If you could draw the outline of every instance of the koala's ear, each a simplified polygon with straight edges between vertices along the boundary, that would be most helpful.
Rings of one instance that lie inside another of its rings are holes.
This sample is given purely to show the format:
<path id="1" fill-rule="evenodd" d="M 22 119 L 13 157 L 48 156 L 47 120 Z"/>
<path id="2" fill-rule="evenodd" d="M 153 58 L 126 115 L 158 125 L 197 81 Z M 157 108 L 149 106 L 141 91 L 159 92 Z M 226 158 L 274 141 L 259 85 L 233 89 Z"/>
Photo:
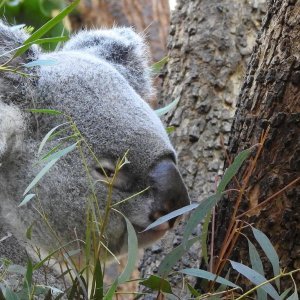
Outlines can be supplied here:
<path id="1" fill-rule="evenodd" d="M 142 36 L 134 32 L 133 29 L 126 27 L 117 27 L 110 29 L 84 31 L 80 32 L 69 40 L 64 47 L 64 50 L 74 50 L 83 51 L 96 56 L 113 64 L 116 69 L 126 78 L 129 83 L 144 100 L 149 100 L 153 95 L 153 89 L 150 69 L 148 65 L 149 63 L 149 53 L 148 48 Z"/>
<path id="2" fill-rule="evenodd" d="M 5 104 L 0 101 L 0 164 L 4 159 L 6 160 L 12 158 L 16 159 L 16 154 L 20 151 L 23 144 L 23 137 L 26 127 L 25 121 L 23 116 L 20 110 L 16 106 L 12 105 Z"/>
<path id="3" fill-rule="evenodd" d="M 32 93 L 33 87 L 31 83 L 37 78 L 30 75 L 34 75 L 35 71 L 31 69 L 26 69 L 22 67 L 24 64 L 36 59 L 39 54 L 39 48 L 36 46 L 31 46 L 24 54 L 11 60 L 8 65 L 12 69 L 18 66 L 18 71 L 26 73 L 30 76 L 27 77 L 20 74 L 8 71 L 0 71 L 0 100 L 7 103 L 16 102 L 20 102 L 24 100 L 28 92 Z M 0 20 L 0 65 L 4 64 L 12 58 L 15 52 L 13 50 L 21 46 L 24 41 L 29 37 L 27 33 L 23 29 L 18 26 L 8 26 Z"/>

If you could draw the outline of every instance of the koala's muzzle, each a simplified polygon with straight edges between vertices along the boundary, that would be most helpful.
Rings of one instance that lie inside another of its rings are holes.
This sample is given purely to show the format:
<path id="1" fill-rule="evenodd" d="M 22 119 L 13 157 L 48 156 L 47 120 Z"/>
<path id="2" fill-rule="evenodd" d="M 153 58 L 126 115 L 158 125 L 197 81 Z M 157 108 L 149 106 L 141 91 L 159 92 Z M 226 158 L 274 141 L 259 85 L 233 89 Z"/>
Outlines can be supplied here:
<path id="1" fill-rule="evenodd" d="M 164 159 L 156 164 L 153 168 L 150 173 L 150 184 L 155 201 L 154 202 L 152 208 L 152 212 L 149 217 L 152 222 L 164 215 L 189 204 L 190 204 L 190 199 L 186 188 L 184 184 L 181 176 L 174 162 L 170 159 Z M 169 227 L 172 228 L 175 222 L 176 218 L 169 220 Z"/>

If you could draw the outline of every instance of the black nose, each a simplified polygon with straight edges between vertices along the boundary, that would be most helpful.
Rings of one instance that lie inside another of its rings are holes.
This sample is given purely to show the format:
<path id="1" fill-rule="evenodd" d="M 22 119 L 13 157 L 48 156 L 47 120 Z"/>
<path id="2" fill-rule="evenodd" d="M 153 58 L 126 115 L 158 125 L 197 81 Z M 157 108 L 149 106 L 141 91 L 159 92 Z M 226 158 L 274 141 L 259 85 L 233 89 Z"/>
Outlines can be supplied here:
<path id="1" fill-rule="evenodd" d="M 190 204 L 190 201 L 188 193 L 181 176 L 174 162 L 170 159 L 166 159 L 161 161 L 155 165 L 150 173 L 150 184 L 153 194 L 155 200 L 152 207 L 152 214 L 149 218 L 157 218 L 152 216 L 161 215 L 159 216 L 169 213 L 186 205 Z M 169 222 L 173 227 L 174 219 Z"/>

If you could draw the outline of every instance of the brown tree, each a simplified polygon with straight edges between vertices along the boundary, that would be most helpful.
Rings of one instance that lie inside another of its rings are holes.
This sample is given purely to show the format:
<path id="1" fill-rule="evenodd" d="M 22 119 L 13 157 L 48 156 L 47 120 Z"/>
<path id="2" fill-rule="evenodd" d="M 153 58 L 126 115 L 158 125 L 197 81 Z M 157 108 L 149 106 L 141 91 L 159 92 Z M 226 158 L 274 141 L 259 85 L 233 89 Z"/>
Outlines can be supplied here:
<path id="1" fill-rule="evenodd" d="M 300 119 L 300 63 L 299 59 L 300 49 L 300 1 L 273 1 L 269 3 L 268 11 L 263 23 L 262 29 L 253 52 L 238 101 L 238 105 L 230 137 L 229 152 L 231 159 L 241 150 L 256 144 L 260 143 L 255 154 L 256 159 L 251 159 L 245 167 L 238 173 L 237 180 L 241 185 L 232 183 L 230 187 L 236 189 L 245 188 L 237 212 L 233 213 L 235 205 L 236 193 L 232 193 L 228 198 L 223 200 L 217 215 L 217 232 L 215 238 L 218 250 L 222 249 L 221 258 L 226 258 L 230 253 L 234 243 L 224 243 L 224 235 L 227 241 L 230 234 L 241 226 L 245 225 L 244 220 L 258 228 L 269 236 L 279 255 L 281 266 L 290 270 L 300 268 Z M 240 237 L 231 257 L 237 261 L 245 261 L 248 256 L 247 246 L 244 239 Z M 272 278 L 271 267 L 265 262 L 267 277 Z M 291 287 L 290 278 L 284 278 L 283 288 Z M 295 276 L 295 280 L 299 285 L 300 279 L 300 271 Z M 219 269 L 223 262 L 219 262 L 215 270 Z"/>
<path id="2" fill-rule="evenodd" d="M 188 1 L 180 0 L 172 15 L 168 45 L 170 59 L 162 75 L 163 83 L 162 93 L 159 98 L 166 104 L 175 99 L 180 98 L 179 106 L 167 116 L 167 124 L 176 128 L 171 135 L 177 151 L 182 173 L 189 190 L 192 201 L 199 201 L 215 190 L 215 177 L 223 171 L 223 152 L 220 140 L 220 135 L 227 136 L 230 131 L 232 120 L 235 110 L 235 104 L 246 68 L 256 37 L 257 32 L 261 25 L 261 18 L 265 11 L 264 6 L 264 1 L 239 1 L 225 0 L 221 2 L 217 0 L 198 1 Z M 155 271 L 165 253 L 181 242 L 180 227 L 173 235 L 169 235 L 164 241 L 147 250 L 141 268 L 144 276 Z M 200 249 L 196 246 L 181 260 L 181 266 L 199 266 Z M 179 276 L 172 281 L 179 286 L 182 278 Z"/>

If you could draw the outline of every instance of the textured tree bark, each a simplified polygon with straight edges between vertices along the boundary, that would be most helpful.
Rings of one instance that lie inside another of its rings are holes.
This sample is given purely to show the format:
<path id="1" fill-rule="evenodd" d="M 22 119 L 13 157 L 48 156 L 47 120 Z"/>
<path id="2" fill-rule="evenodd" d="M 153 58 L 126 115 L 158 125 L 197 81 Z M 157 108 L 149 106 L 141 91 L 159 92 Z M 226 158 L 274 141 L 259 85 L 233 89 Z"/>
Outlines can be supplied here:
<path id="1" fill-rule="evenodd" d="M 189 190 L 192 201 L 199 201 L 215 190 L 215 176 L 222 173 L 223 165 L 222 147 L 220 141 L 220 134 L 227 136 L 230 131 L 232 120 L 235 110 L 235 103 L 246 68 L 247 63 L 255 41 L 257 32 L 260 27 L 262 15 L 264 11 L 264 1 L 225 0 L 221 2 L 217 0 L 200 0 L 188 1 L 180 0 L 172 15 L 168 46 L 170 59 L 162 75 L 163 83 L 162 92 L 160 98 L 162 105 L 180 97 L 180 102 L 175 110 L 167 116 L 167 124 L 176 128 L 171 136 L 177 151 L 181 171 Z M 142 275 L 153 273 L 166 253 L 175 246 L 180 244 L 181 238 L 180 233 L 182 229 L 178 228 L 174 234 L 169 236 L 160 243 L 147 250 L 141 265 Z M 199 267 L 200 247 L 195 246 L 181 261 L 173 270 L 185 267 Z M 179 287 L 183 279 L 179 276 L 173 278 L 173 283 Z M 194 234 L 200 234 L 198 229 Z"/>
<path id="2" fill-rule="evenodd" d="M 240 207 L 239 214 L 251 209 L 243 218 L 268 235 L 279 254 L 281 265 L 289 270 L 300 268 L 300 181 L 295 183 L 265 205 L 254 208 L 261 202 L 287 186 L 290 182 L 300 179 L 300 65 L 299 57 L 300 49 L 300 1 L 278 1 L 272 0 L 269 4 L 268 12 L 264 20 L 261 33 L 254 49 L 238 101 L 237 109 L 230 137 L 229 150 L 231 159 L 240 151 L 250 146 L 258 143 L 263 130 L 269 129 L 266 141 L 258 160 Z M 220 250 L 225 233 L 225 230 L 233 211 L 234 197 L 224 198 L 218 211 L 217 218 L 216 246 Z M 233 260 L 245 262 L 248 256 L 248 252 L 245 239 L 241 238 L 232 256 Z M 273 278 L 272 269 L 265 260 L 267 278 Z M 283 288 L 292 287 L 290 278 L 283 278 Z M 238 181 L 242 181 L 244 169 L 237 176 Z M 295 281 L 300 283 L 300 272 L 295 275 Z M 233 183 L 229 188 L 238 188 Z"/>
<path id="3" fill-rule="evenodd" d="M 71 16 L 72 28 L 74 29 L 97 27 L 111 27 L 115 25 L 124 26 L 133 26 L 139 32 L 144 32 L 149 43 L 153 59 L 157 61 L 166 55 L 166 43 L 169 26 L 170 15 L 169 0 L 108 0 L 85 0 L 80 2 L 78 10 L 78 14 Z"/>

